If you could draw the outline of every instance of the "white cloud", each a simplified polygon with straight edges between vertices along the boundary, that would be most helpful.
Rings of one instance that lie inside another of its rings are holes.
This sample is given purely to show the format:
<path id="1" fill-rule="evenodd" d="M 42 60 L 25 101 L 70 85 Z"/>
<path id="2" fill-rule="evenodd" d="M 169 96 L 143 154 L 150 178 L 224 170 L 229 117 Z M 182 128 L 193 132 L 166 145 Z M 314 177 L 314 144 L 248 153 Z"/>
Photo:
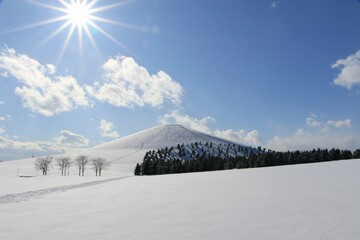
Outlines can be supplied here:
<path id="1" fill-rule="evenodd" d="M 200 119 L 194 118 L 186 114 L 181 114 L 177 111 L 172 111 L 168 113 L 167 113 L 163 116 L 159 118 L 159 122 L 163 124 L 167 124 L 176 123 L 195 130 L 206 133 L 212 133 L 207 125 L 207 124 L 211 122 L 215 122 L 215 119 L 209 116 Z"/>
<path id="2" fill-rule="evenodd" d="M 338 128 L 351 128 L 351 120 L 349 119 L 344 119 L 346 120 L 331 121 L 327 121 L 327 123 L 330 127 L 331 126 Z"/>
<path id="3" fill-rule="evenodd" d="M 152 76 L 145 67 L 138 65 L 132 57 L 118 56 L 110 59 L 103 65 L 103 76 L 104 84 L 96 83 L 92 86 L 87 86 L 86 89 L 90 95 L 102 102 L 107 102 L 112 105 L 120 107 L 133 107 L 134 105 L 141 106 L 148 104 L 155 107 L 162 106 L 166 100 L 167 100 L 177 105 L 181 103 L 182 91 L 183 91 L 182 86 L 171 78 L 168 74 L 163 71 L 160 71 Z"/>
<path id="4" fill-rule="evenodd" d="M 159 122 L 162 124 L 170 124 L 174 123 L 202 132 L 213 135 L 232 141 L 247 145 L 251 145 L 256 146 L 260 145 L 262 141 L 260 132 L 256 130 L 253 130 L 249 132 L 242 130 L 236 131 L 231 129 L 223 130 L 217 130 L 213 131 L 209 128 L 208 124 L 215 121 L 214 117 L 208 116 L 200 119 L 192 117 L 186 114 L 182 114 L 175 110 L 170 112 L 159 118 Z"/>
<path id="5" fill-rule="evenodd" d="M 53 145 L 55 144 L 40 141 L 30 142 L 15 141 L 3 136 L 0 136 L 0 149 L 7 150 L 16 150 L 16 151 L 20 150 L 24 151 L 41 152 L 45 152 L 60 153 L 64 152 L 59 148 Z"/>
<path id="6" fill-rule="evenodd" d="M 100 133 L 102 137 L 116 138 L 120 137 L 120 136 L 116 130 L 114 130 L 114 124 L 104 119 L 103 118 L 100 122 Z"/>
<path id="7" fill-rule="evenodd" d="M 1 76 L 5 78 L 8 78 L 9 76 L 8 72 L 1 72 L 0 75 Z"/>
<path id="8" fill-rule="evenodd" d="M 310 150 L 316 148 L 335 148 L 355 150 L 360 145 L 360 138 L 356 136 L 339 133 L 339 130 L 334 131 L 332 127 L 339 128 L 351 128 L 351 120 L 349 119 L 334 121 L 321 122 L 317 120 L 315 115 L 306 119 L 307 125 L 311 126 L 312 132 L 308 132 L 304 129 L 300 128 L 293 134 L 289 136 L 276 136 L 270 140 L 264 141 L 262 140 L 261 133 L 257 130 L 253 130 L 248 132 L 242 129 L 238 131 L 232 129 L 212 131 L 207 125 L 211 122 L 215 122 L 215 119 L 209 116 L 200 119 L 194 118 L 186 114 L 182 114 L 177 111 L 172 111 L 159 118 L 159 122 L 163 124 L 176 123 L 205 133 L 210 134 L 242 144 L 254 146 L 262 146 L 269 149 L 281 151 L 294 150 Z"/>
<path id="9" fill-rule="evenodd" d="M 260 132 L 256 130 L 253 130 L 249 132 L 245 132 L 247 131 L 240 129 L 242 130 L 237 131 L 230 129 L 226 129 L 228 130 L 217 130 L 213 132 L 214 135 L 219 137 L 246 145 L 257 146 L 261 145 L 262 141 Z"/>
<path id="10" fill-rule="evenodd" d="M 280 150 L 284 151 L 291 150 L 310 150 L 314 148 L 337 148 L 354 150 L 358 145 L 360 143 L 359 138 L 351 135 L 341 134 L 338 129 L 335 133 L 332 128 L 351 128 L 351 120 L 349 119 L 339 120 L 335 121 L 331 120 L 325 122 L 321 122 L 317 120 L 315 115 L 311 116 L 313 117 L 308 117 L 306 120 L 307 125 L 316 128 L 311 132 L 307 131 L 303 128 L 299 128 L 293 135 L 289 136 L 277 136 L 267 142 L 266 147 L 275 150 Z"/>
<path id="11" fill-rule="evenodd" d="M 272 7 L 270 8 L 278 8 L 279 6 L 279 1 L 275 1 L 271 2 L 270 6 Z"/>
<path id="12" fill-rule="evenodd" d="M 311 126 L 312 127 L 320 127 L 322 124 L 314 118 L 312 117 L 308 117 L 306 120 L 307 125 Z"/>
<path id="13" fill-rule="evenodd" d="M 2 121 L 11 120 L 11 116 L 8 114 L 4 116 L 0 116 L 0 121 Z"/>
<path id="14" fill-rule="evenodd" d="M 356 137 L 352 136 L 343 136 L 335 134 L 328 132 L 319 131 L 312 133 L 307 132 L 303 129 L 298 129 L 293 135 L 289 136 L 277 136 L 267 142 L 266 147 L 269 149 L 281 151 L 294 150 L 310 150 L 316 148 L 326 148 L 330 149 L 333 148 L 348 149 L 353 150 L 358 147 L 360 142 Z"/>
<path id="15" fill-rule="evenodd" d="M 244 130 L 235 131 L 231 129 L 225 130 L 217 130 L 213 131 L 209 128 L 208 124 L 216 120 L 212 117 L 208 116 L 200 119 L 192 117 L 186 114 L 182 114 L 177 111 L 172 111 L 167 113 L 163 116 L 159 118 L 159 122 L 163 124 L 170 124 L 174 123 L 202 132 L 213 135 L 232 141 L 247 145 L 253 145 L 257 146 L 261 144 L 262 140 L 259 131 L 255 130 L 248 132 Z"/>
<path id="16" fill-rule="evenodd" d="M 316 116 L 312 116 L 314 117 L 310 117 L 306 118 L 306 121 L 307 125 L 312 127 L 317 128 L 321 127 L 324 129 L 322 130 L 326 130 L 330 127 L 341 128 L 351 128 L 351 124 L 352 122 L 350 119 L 338 120 L 337 121 L 331 120 L 324 122 L 326 123 L 321 122 L 316 119 Z"/>
<path id="17" fill-rule="evenodd" d="M 56 143 L 61 146 L 64 146 L 74 148 L 84 147 L 88 145 L 89 144 L 89 140 L 83 136 L 72 132 L 67 130 L 62 130 L 59 137 L 57 138 L 56 139 Z"/>
<path id="18" fill-rule="evenodd" d="M 0 126 L 0 134 L 5 133 L 6 132 L 4 127 L 2 126 Z"/>
<path id="19" fill-rule="evenodd" d="M 51 64 L 46 64 L 47 69 L 49 74 L 55 74 L 57 70 L 56 66 L 55 66 Z"/>
<path id="20" fill-rule="evenodd" d="M 5 103 L 6 102 L 0 101 L 0 105 L 4 105 Z"/>
<path id="21" fill-rule="evenodd" d="M 344 59 L 340 59 L 335 62 L 332 66 L 333 70 L 335 68 L 340 70 L 340 72 L 333 82 L 336 85 L 342 86 L 348 88 L 349 90 L 355 85 L 360 85 L 360 50 Z"/>
<path id="22" fill-rule="evenodd" d="M 29 157 L 33 154 L 50 155 L 62 153 L 67 153 L 69 154 L 78 152 L 79 149 L 86 147 L 89 143 L 88 139 L 78 134 L 65 130 L 63 130 L 58 137 L 50 141 L 23 141 L 10 139 L 9 136 L 0 136 L 0 148 L 2 156 L 7 155 L 13 156 L 10 158 Z M 16 139 L 18 138 L 15 134 L 12 138 Z"/>
<path id="23" fill-rule="evenodd" d="M 70 111 L 78 106 L 87 107 L 92 106 L 84 91 L 83 87 L 79 86 L 75 78 L 71 76 L 52 76 L 56 71 L 56 67 L 50 64 L 44 65 L 40 64 L 37 60 L 31 58 L 26 55 L 19 54 L 13 49 L 7 49 L 1 51 L 0 58 L 0 69 L 18 80 L 23 85 L 15 88 L 15 93 L 20 96 L 24 107 L 41 114 L 45 116 L 51 116 L 63 112 Z"/>

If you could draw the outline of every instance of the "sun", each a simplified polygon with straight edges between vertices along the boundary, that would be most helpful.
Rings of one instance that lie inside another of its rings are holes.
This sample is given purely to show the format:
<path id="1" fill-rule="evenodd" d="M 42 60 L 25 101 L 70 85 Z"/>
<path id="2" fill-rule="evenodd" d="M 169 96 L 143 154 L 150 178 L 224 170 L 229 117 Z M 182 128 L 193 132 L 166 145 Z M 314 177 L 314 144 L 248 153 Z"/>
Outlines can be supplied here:
<path id="1" fill-rule="evenodd" d="M 86 26 L 88 24 L 92 17 L 90 9 L 88 5 L 86 5 L 86 1 L 74 1 L 69 4 L 65 5 L 65 6 L 67 10 L 67 16 L 69 20 L 72 24 L 76 25 L 77 28 L 82 28 Z"/>
<path id="2" fill-rule="evenodd" d="M 61 48 L 57 63 L 58 65 L 61 60 L 67 47 L 75 32 L 77 32 L 79 41 L 79 51 L 81 56 L 83 52 L 83 44 L 84 36 L 87 36 L 91 44 L 96 50 L 101 55 L 92 32 L 98 32 L 116 44 L 130 52 L 132 51 L 109 33 L 102 28 L 98 23 L 109 24 L 115 25 L 119 27 L 132 29 L 141 31 L 141 28 L 136 26 L 127 24 L 102 17 L 96 16 L 97 13 L 122 6 L 137 0 L 116 0 L 115 3 L 103 6 L 99 5 L 100 0 L 63 0 L 51 1 L 51 4 L 40 0 L 27 0 L 32 4 L 62 13 L 57 17 L 48 19 L 4 32 L 0 34 L 14 32 L 46 25 L 59 22 L 63 22 L 63 24 L 46 37 L 39 45 L 39 46 L 43 45 L 65 30 L 68 29 L 67 35 Z M 57 2 L 57 5 L 51 5 L 55 3 Z"/>

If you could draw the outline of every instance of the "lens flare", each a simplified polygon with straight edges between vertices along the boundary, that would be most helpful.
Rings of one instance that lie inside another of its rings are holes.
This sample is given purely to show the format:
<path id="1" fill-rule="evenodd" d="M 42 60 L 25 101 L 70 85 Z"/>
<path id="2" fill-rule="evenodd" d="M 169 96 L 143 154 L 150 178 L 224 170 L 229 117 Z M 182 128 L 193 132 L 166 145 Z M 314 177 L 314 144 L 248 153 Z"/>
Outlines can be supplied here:
<path id="1" fill-rule="evenodd" d="M 61 48 L 57 63 L 61 61 L 65 51 L 75 32 L 78 33 L 80 55 L 82 55 L 83 49 L 83 36 L 86 35 L 92 45 L 101 56 L 91 29 L 93 29 L 100 33 L 108 39 L 131 53 L 131 50 L 127 48 L 124 44 L 102 28 L 98 23 L 109 24 L 119 27 L 142 31 L 140 27 L 135 26 L 94 15 L 97 13 L 116 8 L 135 1 L 137 0 L 119 0 L 112 4 L 101 6 L 97 6 L 98 0 L 57 0 L 61 4 L 54 5 L 42 2 L 38 0 L 28 0 L 31 4 L 59 12 L 64 14 L 60 16 L 13 29 L 0 33 L 0 35 L 24 30 L 59 22 L 64 22 L 61 26 L 56 29 L 40 43 L 40 46 L 44 44 L 52 39 L 62 32 L 68 29 L 68 32 Z"/>

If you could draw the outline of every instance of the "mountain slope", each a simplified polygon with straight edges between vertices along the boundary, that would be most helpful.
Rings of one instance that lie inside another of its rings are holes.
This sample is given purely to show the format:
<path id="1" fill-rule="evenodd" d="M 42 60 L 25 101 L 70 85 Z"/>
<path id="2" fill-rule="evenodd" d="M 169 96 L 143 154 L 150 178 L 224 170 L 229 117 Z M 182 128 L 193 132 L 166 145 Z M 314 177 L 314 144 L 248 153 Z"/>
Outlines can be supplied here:
<path id="1" fill-rule="evenodd" d="M 180 125 L 171 124 L 167 125 L 160 125 L 137 133 L 123 137 L 114 141 L 99 145 L 93 148 L 96 149 L 108 150 L 113 149 L 150 149 L 154 150 L 163 148 L 168 147 L 175 146 L 178 144 L 188 144 L 196 142 L 212 142 L 216 144 L 224 143 L 223 144 L 233 143 L 233 142 L 213 136 L 193 130 L 184 127 Z"/>

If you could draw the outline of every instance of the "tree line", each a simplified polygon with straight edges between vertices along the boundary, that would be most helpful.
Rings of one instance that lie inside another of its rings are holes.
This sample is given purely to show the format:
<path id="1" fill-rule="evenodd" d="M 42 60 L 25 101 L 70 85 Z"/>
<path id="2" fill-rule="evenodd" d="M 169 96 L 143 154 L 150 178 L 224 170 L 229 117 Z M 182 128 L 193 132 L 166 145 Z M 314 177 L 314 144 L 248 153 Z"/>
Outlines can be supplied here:
<path id="1" fill-rule="evenodd" d="M 250 151 L 246 154 L 229 155 L 223 154 L 211 154 L 211 151 L 204 150 L 201 154 L 196 154 L 194 158 L 182 158 L 178 151 L 169 148 L 152 151 L 147 152 L 141 164 L 137 163 L 134 172 L 135 175 L 153 175 L 177 173 L 197 172 L 208 171 L 233 169 L 265 167 L 287 165 L 320 162 L 342 160 L 340 159 L 349 159 L 360 158 L 360 148 L 354 151 L 335 149 L 314 149 L 310 151 L 292 151 L 282 152 L 263 149 L 260 146 L 258 149 Z M 226 152 L 227 145 L 225 149 Z"/>
<path id="2" fill-rule="evenodd" d="M 95 173 L 96 176 L 101 176 L 103 170 L 108 168 L 111 164 L 105 159 L 100 157 L 96 158 L 91 158 L 87 156 L 81 155 L 72 160 L 69 156 L 64 156 L 54 157 L 50 156 L 37 158 L 35 161 L 35 169 L 41 171 L 43 175 L 47 175 L 52 163 L 56 163 L 55 164 L 61 172 L 61 176 L 65 176 L 70 174 L 70 167 L 75 165 L 78 169 L 78 176 L 84 176 L 86 167 L 90 164 Z"/>

